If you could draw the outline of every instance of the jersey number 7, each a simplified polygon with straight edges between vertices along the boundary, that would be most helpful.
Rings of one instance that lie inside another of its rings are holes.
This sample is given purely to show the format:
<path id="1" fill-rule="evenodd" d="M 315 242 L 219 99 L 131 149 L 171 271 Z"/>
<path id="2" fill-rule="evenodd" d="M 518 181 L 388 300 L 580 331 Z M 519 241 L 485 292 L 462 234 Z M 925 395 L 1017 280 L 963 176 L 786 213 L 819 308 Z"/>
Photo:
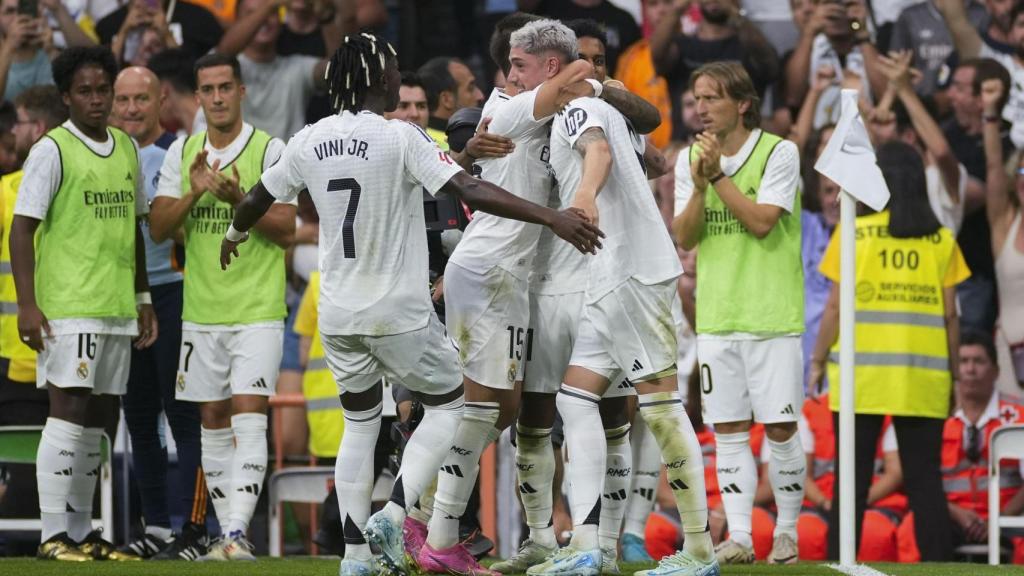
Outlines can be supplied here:
<path id="1" fill-rule="evenodd" d="M 350 191 L 349 202 L 345 215 L 342 228 L 342 241 L 344 258 L 350 258 L 354 259 L 356 256 L 354 234 L 354 222 L 357 212 L 361 191 L 361 186 L 355 179 L 351 178 L 330 179 L 327 188 L 327 192 Z"/>

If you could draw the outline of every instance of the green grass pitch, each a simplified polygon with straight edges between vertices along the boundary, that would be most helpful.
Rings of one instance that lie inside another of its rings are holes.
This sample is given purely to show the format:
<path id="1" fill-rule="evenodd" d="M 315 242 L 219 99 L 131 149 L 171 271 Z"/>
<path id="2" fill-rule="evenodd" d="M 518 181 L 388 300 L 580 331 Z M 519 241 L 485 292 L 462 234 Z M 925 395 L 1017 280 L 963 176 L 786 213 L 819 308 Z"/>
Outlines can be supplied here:
<path id="1" fill-rule="evenodd" d="M 66 576 L 235 576 L 335 576 L 338 569 L 338 559 L 319 559 L 261 559 L 255 563 L 228 563 L 136 562 L 126 563 L 96 562 L 77 564 L 37 561 L 33 559 L 0 559 L 0 576 L 32 576 L 43 575 Z M 889 576 L 1007 576 L 1024 574 L 1024 567 L 1018 566 L 991 567 L 986 565 L 961 563 L 957 564 L 882 564 L 872 566 Z M 841 576 L 841 573 L 820 564 L 804 563 L 791 566 L 770 566 L 761 564 L 737 567 L 723 567 L 722 576 Z M 633 571 L 650 567 L 646 565 L 622 565 L 623 574 L 630 575 Z"/>

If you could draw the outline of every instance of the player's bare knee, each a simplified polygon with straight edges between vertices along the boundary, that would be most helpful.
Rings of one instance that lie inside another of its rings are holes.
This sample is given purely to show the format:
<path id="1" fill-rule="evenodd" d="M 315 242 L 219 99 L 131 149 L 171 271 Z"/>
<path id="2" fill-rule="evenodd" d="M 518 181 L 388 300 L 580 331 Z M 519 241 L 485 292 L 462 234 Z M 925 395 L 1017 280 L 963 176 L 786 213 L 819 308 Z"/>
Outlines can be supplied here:
<path id="1" fill-rule="evenodd" d="M 118 417 L 119 401 L 119 397 L 107 394 L 90 396 L 84 426 L 87 428 L 104 428 L 113 427 Z"/>
<path id="2" fill-rule="evenodd" d="M 343 409 L 347 411 L 355 411 L 359 412 L 372 409 L 381 404 L 383 394 L 381 385 L 378 383 L 371 386 L 368 390 L 357 392 L 347 391 L 339 396 Z"/>
<path id="3" fill-rule="evenodd" d="M 784 442 L 790 439 L 797 431 L 797 422 L 781 422 L 777 423 L 765 424 L 766 437 L 767 436 L 769 440 L 776 442 Z"/>
<path id="4" fill-rule="evenodd" d="M 565 385 L 601 396 L 606 392 L 610 384 L 610 380 L 604 376 L 581 366 L 570 365 L 567 369 L 563 381 Z"/>
<path id="5" fill-rule="evenodd" d="M 86 388 L 60 388 L 48 382 L 49 410 L 49 416 L 61 420 L 79 425 L 85 425 L 88 410 L 91 391 Z"/>
<path id="6" fill-rule="evenodd" d="M 427 394 L 413 391 L 412 395 L 425 407 L 430 407 L 443 406 L 452 402 L 464 396 L 464 390 L 461 385 L 455 389 L 445 394 Z M 411 405 L 406 409 L 411 409 Z"/>
<path id="7" fill-rule="evenodd" d="M 232 396 L 231 403 L 232 414 L 251 413 L 257 413 L 264 414 L 268 413 L 269 397 L 260 395 L 239 394 Z"/>
<path id="8" fill-rule="evenodd" d="M 218 401 L 205 402 L 200 405 L 200 414 L 202 427 L 210 430 L 227 428 L 230 427 L 231 407 L 231 399 L 227 399 Z"/>
<path id="9" fill-rule="evenodd" d="M 627 410 L 627 397 L 615 397 L 613 398 L 603 398 L 599 404 L 599 409 L 602 421 L 603 429 L 608 430 L 618 428 L 630 423 Z"/>
<path id="10" fill-rule="evenodd" d="M 523 392 L 521 399 L 521 406 L 517 421 L 521 426 L 544 429 L 551 428 L 554 424 L 556 413 L 556 394 L 528 392 Z"/>
<path id="11" fill-rule="evenodd" d="M 716 423 L 714 426 L 716 434 L 732 434 L 749 432 L 753 424 L 752 420 L 744 420 L 746 421 L 741 421 L 722 423 Z"/>

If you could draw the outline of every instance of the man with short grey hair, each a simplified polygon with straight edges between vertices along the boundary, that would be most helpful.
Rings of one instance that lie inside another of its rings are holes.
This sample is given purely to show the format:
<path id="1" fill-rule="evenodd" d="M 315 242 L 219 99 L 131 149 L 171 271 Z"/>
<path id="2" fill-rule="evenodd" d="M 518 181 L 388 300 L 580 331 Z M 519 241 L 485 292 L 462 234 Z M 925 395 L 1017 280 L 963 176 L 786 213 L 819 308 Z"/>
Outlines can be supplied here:
<path id="1" fill-rule="evenodd" d="M 541 227 L 478 211 L 449 261 L 444 282 L 447 328 L 458 349 L 463 371 L 466 403 L 462 421 L 440 473 L 427 539 L 418 555 L 418 563 L 426 572 L 445 573 L 452 572 L 491 576 L 498 574 L 481 566 L 458 541 L 458 519 L 463 513 L 478 472 L 480 454 L 516 417 L 522 383 L 523 367 L 531 352 L 527 282 Z M 549 121 L 557 110 L 560 90 L 587 77 L 591 65 L 576 59 L 576 39 L 572 31 L 554 20 L 538 20 L 511 34 L 511 67 L 505 92 L 495 90 L 483 108 L 483 118 L 492 118 L 488 131 L 508 137 L 516 144 L 513 152 L 506 157 L 478 159 L 481 177 L 537 204 L 547 205 L 554 184 L 548 165 Z"/>

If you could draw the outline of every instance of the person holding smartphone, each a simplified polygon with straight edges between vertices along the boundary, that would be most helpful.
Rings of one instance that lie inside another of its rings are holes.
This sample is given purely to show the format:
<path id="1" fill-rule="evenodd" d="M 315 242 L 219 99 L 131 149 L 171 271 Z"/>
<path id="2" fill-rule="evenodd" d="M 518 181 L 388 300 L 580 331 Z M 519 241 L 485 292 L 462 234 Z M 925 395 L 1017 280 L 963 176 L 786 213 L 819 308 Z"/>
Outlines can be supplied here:
<path id="1" fill-rule="evenodd" d="M 0 47 L 0 90 L 3 94 L 3 99 L 11 101 L 20 93 L 31 86 L 42 84 L 53 84 L 50 59 L 44 49 L 43 32 L 44 23 L 40 17 L 38 4 L 32 0 L 1 0 L 0 5 L 0 31 L 3 37 Z"/>

